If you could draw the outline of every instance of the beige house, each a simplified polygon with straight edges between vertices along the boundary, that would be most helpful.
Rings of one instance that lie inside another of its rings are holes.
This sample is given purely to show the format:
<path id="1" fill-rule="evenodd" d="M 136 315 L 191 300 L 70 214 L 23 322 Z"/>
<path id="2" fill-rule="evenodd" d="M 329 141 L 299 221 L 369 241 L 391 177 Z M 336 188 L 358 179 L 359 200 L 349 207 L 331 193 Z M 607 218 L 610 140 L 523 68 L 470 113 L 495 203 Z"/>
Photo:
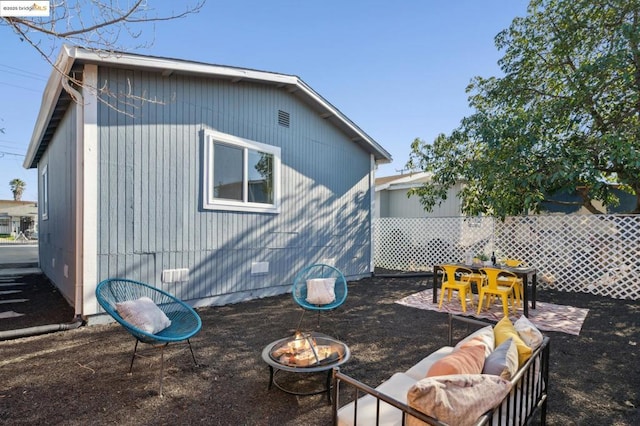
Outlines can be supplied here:
<path id="1" fill-rule="evenodd" d="M 457 183 L 455 187 L 449 189 L 447 199 L 443 201 L 440 205 L 436 205 L 431 212 L 425 211 L 417 196 L 408 197 L 407 193 L 410 188 L 418 187 L 430 179 L 431 174 L 424 172 L 417 172 L 406 174 L 376 178 L 375 183 L 375 207 L 374 218 L 393 217 L 405 217 L 409 218 L 424 217 L 441 217 L 462 216 L 460 199 L 456 196 L 463 186 Z"/>
<path id="2" fill-rule="evenodd" d="M 21 232 L 29 238 L 37 233 L 38 225 L 38 207 L 37 202 L 31 201 L 0 200 L 0 235 L 10 235 L 14 237 L 18 236 Z"/>

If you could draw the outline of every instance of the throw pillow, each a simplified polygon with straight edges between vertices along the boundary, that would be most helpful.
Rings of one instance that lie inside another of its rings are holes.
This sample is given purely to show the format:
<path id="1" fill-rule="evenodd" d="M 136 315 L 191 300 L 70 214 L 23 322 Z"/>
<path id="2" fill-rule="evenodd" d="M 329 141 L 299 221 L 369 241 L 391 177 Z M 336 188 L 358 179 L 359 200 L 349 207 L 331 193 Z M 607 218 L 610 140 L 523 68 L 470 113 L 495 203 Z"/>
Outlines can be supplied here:
<path id="1" fill-rule="evenodd" d="M 509 338 L 495 349 L 485 360 L 484 366 L 482 372 L 484 374 L 490 374 L 499 376 L 506 380 L 510 380 L 517 371 L 519 362 L 517 347 L 512 338 Z"/>
<path id="2" fill-rule="evenodd" d="M 469 335 L 459 342 L 455 347 L 457 348 L 463 345 L 472 340 L 479 338 L 485 347 L 485 357 L 489 355 L 494 349 L 495 345 L 495 338 L 493 329 L 491 325 L 489 325 L 477 330 Z"/>
<path id="3" fill-rule="evenodd" d="M 166 315 L 150 298 L 145 296 L 135 300 L 116 303 L 116 309 L 121 317 L 127 322 L 133 325 L 137 328 L 151 334 L 155 334 L 163 330 L 171 325 L 171 321 Z"/>
<path id="4" fill-rule="evenodd" d="M 498 346 L 510 338 L 512 338 L 517 347 L 518 352 L 519 366 L 520 367 L 532 356 L 532 349 L 524 342 L 515 329 L 509 317 L 505 316 L 494 326 L 495 341 Z"/>
<path id="5" fill-rule="evenodd" d="M 334 302 L 336 300 L 335 295 L 335 284 L 336 278 L 314 278 L 306 281 L 307 287 L 307 294 L 306 301 L 311 304 L 324 305 Z"/>
<path id="6" fill-rule="evenodd" d="M 543 340 L 543 335 L 538 329 L 528 318 L 523 315 L 514 323 L 514 327 L 522 339 L 527 345 L 533 349 L 535 349 L 541 345 Z"/>
<path id="7" fill-rule="evenodd" d="M 443 377 L 433 377 L 420 380 L 407 391 L 407 401 L 409 406 L 450 425 L 463 426 L 474 424 L 480 416 L 500 403 L 510 391 L 511 383 L 497 376 L 477 374 L 479 375 L 455 375 Z M 413 417 L 409 416 L 406 424 L 410 426 L 424 425 L 424 423 Z"/>
<path id="8" fill-rule="evenodd" d="M 481 374 L 485 360 L 485 351 L 483 346 L 470 344 L 456 349 L 448 355 L 436 361 L 428 370 L 426 377 L 440 376 L 456 374 Z"/>

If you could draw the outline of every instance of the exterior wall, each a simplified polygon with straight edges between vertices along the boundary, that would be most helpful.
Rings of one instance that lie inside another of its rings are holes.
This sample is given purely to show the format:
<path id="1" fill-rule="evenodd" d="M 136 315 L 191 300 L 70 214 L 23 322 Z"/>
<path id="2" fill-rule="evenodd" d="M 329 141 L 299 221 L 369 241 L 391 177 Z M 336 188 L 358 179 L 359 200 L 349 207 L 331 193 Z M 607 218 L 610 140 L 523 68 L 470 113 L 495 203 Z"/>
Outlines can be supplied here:
<path id="1" fill-rule="evenodd" d="M 72 103 L 60 124 L 46 152 L 38 163 L 39 229 L 39 249 L 40 267 L 45 275 L 56 285 L 65 298 L 73 304 L 75 300 L 75 258 L 74 254 L 75 228 L 75 181 L 76 159 L 75 147 L 76 135 L 76 105 Z M 46 166 L 48 171 L 48 217 L 44 220 L 42 208 L 46 208 L 42 198 L 44 191 L 42 179 L 42 171 Z"/>
<path id="2" fill-rule="evenodd" d="M 118 276 L 141 280 L 161 287 L 194 304 L 216 304 L 289 291 L 295 274 L 306 265 L 324 260 L 333 263 L 349 277 L 368 276 L 370 265 L 370 156 L 342 133 L 286 91 L 246 82 L 234 83 L 218 80 L 179 76 L 164 77 L 157 73 L 136 72 L 100 68 L 99 87 L 106 83 L 112 93 L 126 93 L 130 82 L 133 94 L 142 94 L 149 99 L 158 99 L 161 103 L 138 103 L 137 110 L 118 103 L 117 108 L 131 113 L 134 118 L 100 103 L 98 109 L 99 158 L 98 163 L 98 280 Z M 211 211 L 202 209 L 203 128 L 208 128 L 281 148 L 282 196 L 280 214 Z M 190 271 L 188 283 L 161 284 L 162 270 L 187 267 Z M 269 262 L 269 273 L 251 274 L 252 262 Z M 290 112 L 290 128 L 278 125 L 278 110 Z"/>
<path id="3" fill-rule="evenodd" d="M 417 196 L 407 197 L 408 186 L 396 189 L 387 189 L 379 191 L 375 194 L 380 200 L 379 217 L 404 217 L 408 218 L 417 217 L 454 217 L 461 216 L 460 201 L 456 195 L 462 187 L 458 184 L 449 190 L 447 200 L 444 200 L 440 206 L 435 206 L 432 212 L 425 211 Z"/>
<path id="4" fill-rule="evenodd" d="M 5 218 L 0 218 L 0 234 L 4 234 L 9 235 L 13 233 L 13 229 L 10 216 Z"/>

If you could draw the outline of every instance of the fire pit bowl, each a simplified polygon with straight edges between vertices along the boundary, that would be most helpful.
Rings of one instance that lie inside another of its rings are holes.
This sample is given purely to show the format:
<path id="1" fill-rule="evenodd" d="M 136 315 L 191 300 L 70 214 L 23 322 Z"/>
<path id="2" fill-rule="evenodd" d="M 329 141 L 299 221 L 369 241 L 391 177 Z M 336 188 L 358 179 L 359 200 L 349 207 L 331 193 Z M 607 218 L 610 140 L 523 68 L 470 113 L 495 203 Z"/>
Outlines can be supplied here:
<path id="1" fill-rule="evenodd" d="M 269 388 L 274 384 L 280 389 L 288 393 L 299 395 L 311 395 L 326 392 L 330 402 L 331 396 L 331 370 L 345 363 L 350 357 L 350 350 L 346 344 L 336 339 L 324 334 L 316 332 L 297 332 L 292 336 L 277 340 L 269 344 L 263 349 L 262 358 L 269 366 L 270 373 Z M 275 374 L 281 371 L 296 373 L 309 373 L 328 372 L 323 389 L 307 392 L 299 392 L 279 385 L 275 379 Z"/>
<path id="2" fill-rule="evenodd" d="M 326 365 L 333 365 L 345 356 L 346 346 L 342 343 L 330 337 L 316 333 L 297 332 L 294 336 L 280 340 L 278 343 L 274 345 L 269 354 L 272 360 L 279 364 L 294 367 L 312 367 Z"/>

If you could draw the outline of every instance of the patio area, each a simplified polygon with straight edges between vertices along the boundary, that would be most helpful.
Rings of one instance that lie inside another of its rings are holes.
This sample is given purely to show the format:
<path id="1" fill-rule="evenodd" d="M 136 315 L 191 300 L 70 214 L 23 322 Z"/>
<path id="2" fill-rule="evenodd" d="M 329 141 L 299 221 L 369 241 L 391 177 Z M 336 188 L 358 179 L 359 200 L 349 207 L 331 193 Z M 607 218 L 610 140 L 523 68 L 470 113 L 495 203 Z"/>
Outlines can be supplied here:
<path id="1" fill-rule="evenodd" d="M 157 397 L 159 357 L 137 360 L 132 375 L 127 374 L 134 339 L 116 324 L 96 326 L 0 342 L 0 424 L 133 424 L 284 425 L 327 425 L 331 423 L 331 410 L 325 395 L 305 396 L 290 395 L 276 388 L 268 389 L 269 371 L 261 356 L 262 349 L 271 341 L 294 334 L 301 312 L 289 294 L 231 305 L 199 309 L 204 328 L 191 342 L 200 366 L 195 368 L 187 348 L 181 346 L 169 347 L 165 355 L 164 398 Z M 551 337 L 550 388 L 547 420 L 550 425 L 595 424 L 626 425 L 640 424 L 640 379 L 638 343 L 640 339 L 640 303 L 581 293 L 566 293 L 543 289 L 538 292 L 538 301 L 588 308 L 589 312 L 578 336 L 557 332 L 544 332 Z M 405 370 L 429 353 L 446 344 L 447 316 L 443 313 L 409 307 L 396 303 L 400 299 L 431 287 L 431 277 L 376 277 L 350 282 L 348 300 L 337 311 L 321 315 L 319 330 L 346 343 L 351 351 L 351 359 L 341 367 L 342 371 L 374 387 L 396 371 Z M 306 313 L 302 329 L 316 331 L 316 316 Z"/>

